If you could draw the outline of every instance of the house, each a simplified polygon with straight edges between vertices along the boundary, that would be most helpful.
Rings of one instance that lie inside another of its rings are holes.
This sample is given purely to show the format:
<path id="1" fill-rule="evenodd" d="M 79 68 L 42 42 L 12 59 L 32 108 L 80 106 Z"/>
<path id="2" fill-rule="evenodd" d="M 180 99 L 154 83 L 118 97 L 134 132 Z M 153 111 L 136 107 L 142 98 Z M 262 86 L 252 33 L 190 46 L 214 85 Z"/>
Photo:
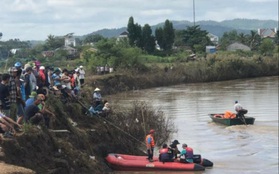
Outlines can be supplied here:
<path id="1" fill-rule="evenodd" d="M 75 55 L 77 53 L 77 49 L 74 48 L 69 46 L 65 46 L 60 48 L 61 50 L 65 50 L 69 55 Z"/>
<path id="2" fill-rule="evenodd" d="M 128 34 L 130 34 L 126 31 L 122 32 L 117 38 L 117 42 L 121 41 L 122 40 L 127 40 L 128 38 Z"/>
<path id="3" fill-rule="evenodd" d="M 251 48 L 241 43 L 236 42 L 231 44 L 227 47 L 227 51 L 233 51 L 240 50 L 247 51 L 251 51 Z"/>
<path id="4" fill-rule="evenodd" d="M 14 55 L 18 53 L 18 51 L 19 53 L 21 49 L 19 48 L 14 48 L 10 50 L 10 54 L 11 53 Z"/>
<path id="5" fill-rule="evenodd" d="M 76 45 L 76 41 L 74 36 L 72 35 L 75 33 L 70 33 L 64 36 L 65 40 L 65 44 L 63 45 L 67 46 L 71 46 L 75 47 Z"/>
<path id="6" fill-rule="evenodd" d="M 211 42 L 215 45 L 217 45 L 219 41 L 219 37 L 210 33 L 207 34 L 207 35 L 210 39 Z"/>
<path id="7" fill-rule="evenodd" d="M 259 34 L 261 38 L 275 38 L 276 37 L 277 29 L 275 28 L 271 29 L 258 29 L 258 34 Z"/>

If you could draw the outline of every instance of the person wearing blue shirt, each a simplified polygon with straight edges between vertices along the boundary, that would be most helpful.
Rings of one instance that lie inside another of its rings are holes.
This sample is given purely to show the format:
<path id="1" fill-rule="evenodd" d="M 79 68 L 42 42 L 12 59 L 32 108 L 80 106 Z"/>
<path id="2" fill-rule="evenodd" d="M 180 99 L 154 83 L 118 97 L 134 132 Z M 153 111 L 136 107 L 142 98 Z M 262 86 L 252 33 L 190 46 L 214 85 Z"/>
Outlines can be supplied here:
<path id="1" fill-rule="evenodd" d="M 52 76 L 51 77 L 53 80 L 54 86 L 61 86 L 61 83 L 62 79 L 60 75 L 61 71 L 57 68 L 57 70 L 56 68 Z"/>
<path id="2" fill-rule="evenodd" d="M 34 90 L 33 92 L 32 90 L 31 95 L 29 95 L 29 97 L 25 102 L 25 107 L 26 107 L 34 103 L 35 99 L 37 95 L 37 94 Z"/>

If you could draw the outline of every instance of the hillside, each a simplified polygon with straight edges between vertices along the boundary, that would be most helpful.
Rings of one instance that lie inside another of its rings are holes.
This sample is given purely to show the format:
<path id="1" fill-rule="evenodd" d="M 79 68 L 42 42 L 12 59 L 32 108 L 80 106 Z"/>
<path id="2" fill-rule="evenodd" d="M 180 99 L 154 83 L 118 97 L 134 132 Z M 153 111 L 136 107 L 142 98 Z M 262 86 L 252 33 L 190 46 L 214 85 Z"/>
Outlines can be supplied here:
<path id="1" fill-rule="evenodd" d="M 219 22 L 213 21 L 198 21 L 197 20 L 196 25 L 200 25 L 201 29 L 206 30 L 210 33 L 211 33 L 220 37 L 222 36 L 224 32 L 227 32 L 232 30 L 236 30 L 240 33 L 250 33 L 250 30 L 257 30 L 260 28 L 277 28 L 278 30 L 278 21 L 273 20 L 269 20 L 247 19 L 234 19 L 232 20 L 227 20 Z M 126 27 L 121 27 L 123 28 L 105 29 L 104 29 L 96 31 L 88 34 L 99 34 L 105 37 L 111 38 L 112 37 L 116 37 L 121 33 L 126 30 Z M 181 30 L 193 25 L 193 23 L 189 21 L 172 21 L 173 25 L 173 27 L 177 30 Z M 163 22 L 156 25 L 151 26 L 153 33 L 157 27 L 160 27 L 164 25 L 164 22 Z M 87 35 L 85 35 L 81 37 L 85 37 Z"/>

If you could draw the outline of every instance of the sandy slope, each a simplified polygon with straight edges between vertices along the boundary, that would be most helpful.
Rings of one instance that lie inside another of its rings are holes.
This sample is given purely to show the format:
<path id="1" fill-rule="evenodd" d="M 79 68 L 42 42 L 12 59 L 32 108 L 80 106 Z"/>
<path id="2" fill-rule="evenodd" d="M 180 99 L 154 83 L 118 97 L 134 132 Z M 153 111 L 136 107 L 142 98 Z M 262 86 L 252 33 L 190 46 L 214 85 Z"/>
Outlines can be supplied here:
<path id="1" fill-rule="evenodd" d="M 16 173 L 21 174 L 35 174 L 35 172 L 29 169 L 22 167 L 12 165 L 8 164 L 5 163 L 0 161 L 0 173 L 3 174 L 12 174 Z"/>

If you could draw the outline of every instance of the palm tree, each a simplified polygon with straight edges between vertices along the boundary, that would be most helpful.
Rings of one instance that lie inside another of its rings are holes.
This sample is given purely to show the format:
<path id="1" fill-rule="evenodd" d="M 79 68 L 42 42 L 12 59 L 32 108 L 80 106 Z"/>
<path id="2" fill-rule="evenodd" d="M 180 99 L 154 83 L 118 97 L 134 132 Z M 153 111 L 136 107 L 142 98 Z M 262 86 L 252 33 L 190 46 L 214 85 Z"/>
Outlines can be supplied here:
<path id="1" fill-rule="evenodd" d="M 250 36 L 248 37 L 249 45 L 251 49 L 252 50 L 258 49 L 256 48 L 260 45 L 261 39 L 259 35 L 258 35 L 256 31 L 251 30 L 250 32 Z"/>

